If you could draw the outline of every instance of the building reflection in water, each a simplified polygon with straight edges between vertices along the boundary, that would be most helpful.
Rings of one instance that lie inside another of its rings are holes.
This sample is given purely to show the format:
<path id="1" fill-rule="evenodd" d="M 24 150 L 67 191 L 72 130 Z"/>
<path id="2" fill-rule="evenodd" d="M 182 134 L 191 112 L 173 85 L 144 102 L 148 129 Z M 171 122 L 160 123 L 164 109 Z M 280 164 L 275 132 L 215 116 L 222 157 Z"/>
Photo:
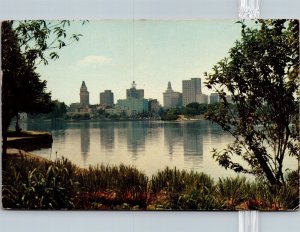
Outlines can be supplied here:
<path id="1" fill-rule="evenodd" d="M 186 167 L 192 167 L 192 169 L 194 169 L 201 168 L 203 163 L 203 132 L 201 126 L 204 126 L 200 124 L 195 124 L 197 125 L 196 127 L 194 123 L 185 123 L 183 127 L 183 136 L 184 156 L 184 162 Z"/>
<path id="2" fill-rule="evenodd" d="M 90 131 L 89 124 L 82 123 L 81 127 L 80 127 L 81 145 L 81 153 L 84 165 L 85 167 L 87 159 L 90 149 Z"/>
<path id="3" fill-rule="evenodd" d="M 207 126 L 204 122 L 194 123 L 185 122 L 183 123 L 173 123 L 165 124 L 164 133 L 164 138 L 165 144 L 168 148 L 169 153 L 170 161 L 172 161 L 174 155 L 180 155 L 183 150 L 184 160 L 184 166 L 190 169 L 194 169 L 201 168 L 203 164 L 203 136 L 206 132 L 205 131 Z"/>
<path id="4" fill-rule="evenodd" d="M 182 125 L 178 123 L 166 123 L 164 129 L 164 144 L 168 149 L 169 157 L 171 162 L 173 159 L 173 154 L 180 148 L 178 147 L 182 147 L 182 142 L 183 134 Z"/>
<path id="5" fill-rule="evenodd" d="M 105 151 L 111 152 L 114 150 L 115 146 L 115 128 L 113 124 L 107 123 L 106 124 L 102 124 L 100 127 L 100 140 L 101 148 L 104 149 L 105 149 Z"/>
<path id="6" fill-rule="evenodd" d="M 140 152 L 144 152 L 145 150 L 145 145 L 147 130 L 146 125 L 142 122 L 132 122 L 128 124 L 127 131 L 127 145 L 128 153 L 129 151 L 132 155 L 133 160 L 136 160 Z"/>

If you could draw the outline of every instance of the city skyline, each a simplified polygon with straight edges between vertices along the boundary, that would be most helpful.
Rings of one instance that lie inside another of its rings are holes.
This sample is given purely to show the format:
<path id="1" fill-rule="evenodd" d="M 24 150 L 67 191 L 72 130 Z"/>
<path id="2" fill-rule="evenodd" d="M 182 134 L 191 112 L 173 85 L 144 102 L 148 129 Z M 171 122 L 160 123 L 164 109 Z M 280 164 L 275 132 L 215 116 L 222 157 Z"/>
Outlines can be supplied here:
<path id="1" fill-rule="evenodd" d="M 105 90 L 113 90 L 115 99 L 126 99 L 126 89 L 130 88 L 132 81 L 136 82 L 137 88 L 145 90 L 145 99 L 154 98 L 163 104 L 163 94 L 170 80 L 174 91 L 182 92 L 182 80 L 189 79 L 196 77 L 201 78 L 203 93 L 208 94 L 214 91 L 208 91 L 204 85 L 204 72 L 211 72 L 213 65 L 226 56 L 228 51 L 240 37 L 240 25 L 235 23 L 235 20 L 204 20 L 182 21 L 139 20 L 135 21 L 129 20 L 104 20 L 100 21 L 92 21 L 84 26 L 75 21 L 68 30 L 70 34 L 79 33 L 83 35 L 78 42 L 59 50 L 60 58 L 56 61 L 52 61 L 46 66 L 39 64 L 36 72 L 41 73 L 41 78 L 47 81 L 47 89 L 52 92 L 52 99 L 62 101 L 67 104 L 79 102 L 78 90 L 81 83 L 84 79 L 89 89 L 90 95 L 90 104 L 99 104 L 99 93 Z M 68 88 L 68 94 L 65 93 Z"/>
<path id="2" fill-rule="evenodd" d="M 75 104 L 87 107 L 90 105 L 96 105 L 113 106 L 117 105 L 119 100 L 125 100 L 125 98 L 121 99 L 116 99 L 116 103 L 114 100 L 114 94 L 113 90 L 105 90 L 102 92 L 100 94 L 99 102 L 95 104 L 89 104 L 89 92 L 84 80 L 82 83 L 80 90 L 80 95 L 79 93 L 80 98 L 78 102 L 73 102 L 69 105 Z M 191 78 L 191 80 L 182 80 L 183 92 L 175 92 L 171 86 L 171 82 L 168 82 L 168 86 L 166 91 L 162 93 L 163 95 L 163 102 L 158 102 L 162 108 L 173 108 L 185 106 L 182 102 L 182 95 L 184 91 L 187 92 L 187 90 L 184 90 L 184 82 L 193 80 L 194 79 L 199 79 L 200 83 L 202 78 Z M 196 102 L 202 104 L 209 104 L 218 102 L 219 98 L 218 93 L 212 92 L 209 94 L 202 94 L 202 87 L 200 86 L 199 90 L 201 90 L 199 94 L 194 93 L 194 101 L 189 101 L 186 105 L 190 103 Z M 136 89 L 136 85 L 134 80 L 130 89 L 126 89 L 126 99 L 131 98 L 144 99 L 149 101 L 152 100 L 158 100 L 158 98 L 144 98 L 144 89 Z M 178 100 L 176 99 L 171 100 L 166 98 L 170 97 L 173 98 L 172 96 L 166 96 L 166 94 L 181 94 L 181 103 L 177 102 Z M 132 96 L 131 91 L 133 88 L 137 93 L 141 93 L 141 96 Z M 202 98 L 206 98 L 205 100 Z M 176 102 L 172 102 L 175 100 Z"/>

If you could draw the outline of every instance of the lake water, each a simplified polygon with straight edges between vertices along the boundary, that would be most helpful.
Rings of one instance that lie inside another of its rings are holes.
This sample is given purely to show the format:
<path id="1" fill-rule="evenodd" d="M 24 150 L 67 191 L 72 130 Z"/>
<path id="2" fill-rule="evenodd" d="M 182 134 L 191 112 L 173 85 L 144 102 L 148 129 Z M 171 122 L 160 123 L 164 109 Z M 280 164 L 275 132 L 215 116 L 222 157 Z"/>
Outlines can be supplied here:
<path id="1" fill-rule="evenodd" d="M 212 157 L 211 151 L 215 148 L 220 150 L 233 141 L 231 135 L 225 133 L 216 125 L 204 120 L 205 121 L 183 122 L 137 121 L 125 122 L 124 121 L 116 122 L 109 121 L 105 122 L 92 122 L 88 121 L 70 122 L 60 121 L 52 122 L 48 121 L 44 122 L 35 122 L 29 121 L 21 125 L 23 129 L 30 130 L 38 130 L 51 132 L 53 136 L 53 143 L 52 148 L 39 150 L 30 152 L 52 160 L 62 157 L 66 157 L 75 164 L 81 167 L 87 167 L 90 165 L 102 164 L 117 165 L 122 163 L 128 165 L 133 165 L 148 175 L 152 174 L 167 167 L 174 167 L 181 169 L 192 170 L 208 174 L 215 178 L 226 176 L 235 176 L 235 172 L 221 168 Z M 292 168 L 297 168 L 297 160 L 288 160 L 288 166 Z"/>

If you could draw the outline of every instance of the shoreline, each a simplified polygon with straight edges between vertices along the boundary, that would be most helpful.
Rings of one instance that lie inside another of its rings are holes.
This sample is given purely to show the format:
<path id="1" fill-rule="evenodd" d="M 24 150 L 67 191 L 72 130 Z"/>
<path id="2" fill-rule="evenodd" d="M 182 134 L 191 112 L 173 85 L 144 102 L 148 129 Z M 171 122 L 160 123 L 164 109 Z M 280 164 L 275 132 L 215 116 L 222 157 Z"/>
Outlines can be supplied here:
<path id="1" fill-rule="evenodd" d="M 181 117 L 175 120 L 169 120 L 149 119 L 120 119 L 116 120 L 110 119 L 83 119 L 73 120 L 60 118 L 58 119 L 44 119 L 40 118 L 34 119 L 28 119 L 21 122 L 33 121 L 50 122 L 54 121 L 52 122 L 60 121 L 68 123 L 87 122 L 158 122 L 162 123 L 167 122 L 167 123 L 172 122 L 190 122 L 209 121 L 202 116 L 198 117 L 189 117 L 183 116 L 185 117 Z"/>
<path id="2" fill-rule="evenodd" d="M 30 151 L 42 148 L 49 148 L 52 146 L 53 140 L 52 134 L 48 132 L 36 131 L 23 131 L 19 133 L 18 133 L 10 131 L 8 132 L 7 141 L 7 148 L 9 149 L 13 148 L 16 149 L 20 149 L 26 151 Z"/>

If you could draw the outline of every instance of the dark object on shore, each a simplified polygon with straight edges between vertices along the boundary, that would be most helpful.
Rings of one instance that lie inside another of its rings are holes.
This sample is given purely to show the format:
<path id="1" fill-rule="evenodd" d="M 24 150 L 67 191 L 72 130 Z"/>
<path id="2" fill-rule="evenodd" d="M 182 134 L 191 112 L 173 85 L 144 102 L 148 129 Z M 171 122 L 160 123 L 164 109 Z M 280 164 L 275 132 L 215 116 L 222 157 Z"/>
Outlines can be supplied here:
<path id="1" fill-rule="evenodd" d="M 51 134 L 47 132 L 26 131 L 21 131 L 23 132 L 8 132 L 8 136 L 7 145 L 9 147 L 20 149 L 27 151 L 31 151 L 36 149 L 45 148 L 50 148 L 52 145 L 53 139 Z"/>

